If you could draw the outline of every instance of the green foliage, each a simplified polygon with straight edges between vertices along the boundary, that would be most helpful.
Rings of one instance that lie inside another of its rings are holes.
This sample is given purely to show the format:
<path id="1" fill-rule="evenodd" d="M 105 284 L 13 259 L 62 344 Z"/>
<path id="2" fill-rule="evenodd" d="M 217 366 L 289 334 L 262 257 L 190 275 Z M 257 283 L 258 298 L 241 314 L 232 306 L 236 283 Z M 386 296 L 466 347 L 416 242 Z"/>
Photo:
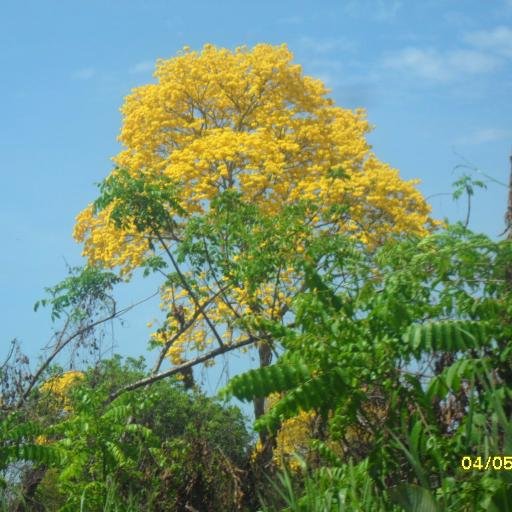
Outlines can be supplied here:
<path id="1" fill-rule="evenodd" d="M 231 380 L 224 393 L 228 395 L 231 393 L 239 399 L 244 400 L 250 400 L 256 397 L 264 397 L 274 392 L 286 391 L 295 387 L 300 383 L 305 381 L 310 376 L 310 372 L 305 364 L 286 364 L 282 363 L 250 371 L 235 377 Z"/>
<path id="2" fill-rule="evenodd" d="M 142 265 L 144 269 L 143 272 L 144 277 L 146 277 L 152 273 L 165 269 L 168 265 L 162 257 L 158 256 L 151 256 L 146 258 Z"/>
<path id="3" fill-rule="evenodd" d="M 41 425 L 33 421 L 27 421 L 22 415 L 15 413 L 11 413 L 4 418 L 0 419 L 0 487 L 5 487 L 6 483 L 4 478 L 2 478 L 2 472 L 6 470 L 13 461 L 29 461 L 35 464 L 45 464 L 58 463 L 61 459 L 61 453 L 56 447 L 40 445 L 36 443 L 36 438 L 43 433 L 43 429 Z"/>
<path id="4" fill-rule="evenodd" d="M 146 233 L 150 247 L 163 231 L 176 245 L 176 262 L 185 264 L 191 276 L 167 272 L 167 286 L 187 288 L 202 300 L 214 289 L 228 306 L 231 286 L 247 291 L 247 316 L 236 312 L 225 326 L 237 335 L 243 330 L 272 347 L 280 357 L 272 364 L 234 377 L 223 391 L 224 398 L 233 396 L 246 401 L 279 393 L 279 398 L 253 425 L 268 441 L 302 411 L 314 411 L 315 426 L 311 433 L 311 458 L 275 474 L 271 484 L 261 492 L 265 510 L 310 511 L 366 510 L 371 511 L 511 510 L 512 473 L 462 470 L 461 457 L 485 457 L 512 453 L 512 286 L 511 277 L 512 244 L 470 232 L 464 224 L 449 225 L 425 237 L 396 237 L 380 247 L 369 248 L 350 237 L 312 224 L 317 207 L 311 200 L 284 207 L 279 215 L 263 214 L 256 205 L 244 203 L 239 193 L 229 189 L 212 200 L 205 215 L 186 215 L 180 204 L 180 190 L 172 184 L 131 177 L 128 172 L 118 168 L 101 186 L 101 195 L 94 205 L 96 212 L 108 208 L 117 227 Z M 101 361 L 60 401 L 32 392 L 32 411 L 0 419 L 0 471 L 5 485 L 12 464 L 26 461 L 28 470 L 45 469 L 35 497 L 53 510 L 242 510 L 255 470 L 247 471 L 250 439 L 240 412 L 198 392 L 185 392 L 177 381 L 160 381 L 110 400 L 117 390 L 148 375 L 143 359 Z M 113 308 L 110 290 L 118 280 L 113 274 L 86 267 L 48 291 L 51 296 L 35 305 L 50 306 L 53 319 L 67 314 L 74 321 L 90 321 L 95 308 Z M 276 282 L 285 268 L 294 281 L 295 297 L 276 313 L 257 294 L 258 287 Z M 466 192 L 469 201 L 479 183 L 464 177 L 456 183 L 455 198 Z M 145 275 L 167 269 L 165 261 L 155 254 L 144 262 Z M 343 215 L 346 205 L 333 206 L 333 214 Z M 345 177 L 342 169 L 332 171 L 332 177 Z"/>
<path id="5" fill-rule="evenodd" d="M 306 462 L 299 458 L 301 465 L 301 472 L 300 476 L 285 469 L 277 474 L 277 482 L 271 481 L 271 486 L 275 491 L 276 496 L 269 502 L 268 497 L 260 497 L 263 504 L 262 512 L 269 512 L 277 510 L 284 512 L 342 512 L 348 510 L 371 512 L 377 511 L 398 512 L 398 507 L 385 501 L 383 497 L 373 485 L 369 470 L 368 461 L 356 464 L 350 461 L 339 466 L 324 466 L 308 474 Z M 296 485 L 299 478 L 301 485 Z"/>
<path id="6" fill-rule="evenodd" d="M 463 174 L 460 178 L 455 181 L 452 185 L 454 189 L 452 195 L 454 199 L 458 199 L 465 193 L 469 196 L 474 195 L 475 187 L 484 188 L 485 190 L 486 186 L 485 182 L 473 178 L 467 174 Z"/>
<path id="7" fill-rule="evenodd" d="M 335 368 L 329 372 L 309 379 L 297 386 L 288 393 L 271 408 L 269 412 L 260 418 L 255 423 L 256 430 L 268 429 L 272 430 L 276 430 L 279 426 L 281 422 L 296 415 L 300 410 L 308 411 L 313 409 L 323 411 L 332 406 L 336 401 L 346 390 L 345 375 L 341 368 Z"/>
<path id="8" fill-rule="evenodd" d="M 123 363 L 119 356 L 93 367 L 59 400 L 50 400 L 52 392 L 39 395 L 31 412 L 32 422 L 20 414 L 11 414 L 0 422 L 0 480 L 8 491 L 2 500 L 9 509 L 19 505 L 24 499 L 23 474 L 30 475 L 37 468 L 41 468 L 41 480 L 27 507 L 44 506 L 56 511 L 153 510 L 182 511 L 187 503 L 201 510 L 237 510 L 242 496 L 241 468 L 246 464 L 250 438 L 239 410 L 233 407 L 223 407 L 215 400 L 198 393 L 187 393 L 177 381 L 158 382 L 150 388 L 123 394 L 112 403 L 109 395 L 120 387 L 147 376 L 143 359 L 128 359 Z M 23 461 L 27 462 L 20 482 L 13 480 L 11 468 Z"/>
<path id="9" fill-rule="evenodd" d="M 440 512 L 442 509 L 437 504 L 431 492 L 424 488 L 414 484 L 405 484 L 394 490 L 393 497 L 395 502 L 399 505 L 407 512 Z"/>
<path id="10" fill-rule="evenodd" d="M 190 395 L 176 382 L 160 382 L 147 389 L 126 393 L 111 403 L 108 396 L 116 389 L 146 375 L 143 361 L 132 359 L 123 364 L 119 357 L 103 362 L 97 367 L 88 371 L 83 380 L 69 392 L 67 411 L 57 420 L 42 430 L 49 444 L 37 448 L 59 451 L 60 460 L 44 460 L 50 469 L 38 488 L 39 497 L 51 496 L 54 510 L 66 511 L 70 510 L 183 510 L 184 504 L 189 503 L 201 509 L 226 509 L 240 500 L 242 482 L 235 477 L 237 468 L 245 463 L 250 438 L 246 431 L 243 418 L 237 408 L 223 408 L 215 401 L 200 394 Z"/>
<path id="11" fill-rule="evenodd" d="M 38 300 L 33 307 L 36 312 L 40 306 L 50 307 L 52 320 L 60 319 L 61 315 L 65 312 L 74 320 L 81 320 L 90 316 L 94 308 L 105 306 L 112 308 L 113 300 L 109 293 L 115 284 L 120 283 L 120 278 L 113 273 L 104 271 L 94 267 L 87 266 L 83 268 L 78 267 L 70 268 L 70 276 L 55 286 L 45 289 L 50 298 Z"/>
<path id="12" fill-rule="evenodd" d="M 226 389 L 243 400 L 280 390 L 283 397 L 256 422 L 255 428 L 279 429 L 285 420 L 304 410 L 316 409 L 328 424 L 328 440 L 343 456 L 337 456 L 323 444 L 319 454 L 324 463 L 310 468 L 311 476 L 301 481 L 282 474 L 280 484 L 282 510 L 340 510 L 350 502 L 333 501 L 335 495 L 349 496 L 352 483 L 351 468 L 366 466 L 368 470 L 357 489 L 368 489 L 360 503 L 354 497 L 354 510 L 392 510 L 395 506 L 407 510 L 495 510 L 497 505 L 508 507 L 506 497 L 510 491 L 507 473 L 463 472 L 460 467 L 461 456 L 509 453 L 511 439 L 509 418 L 512 412 L 511 326 L 508 320 L 512 307 L 509 268 L 512 254 L 510 242 L 496 242 L 456 224 L 422 239 L 402 239 L 370 253 L 341 237 L 312 240 L 302 260 L 296 259 L 297 268 L 303 271 L 305 287 L 293 301 L 294 328 L 276 329 L 285 352 L 271 368 L 257 369 L 233 379 Z M 322 493 L 318 479 L 328 466 L 332 468 L 331 479 Z M 421 365 L 431 369 L 419 378 L 415 374 Z M 290 360 L 298 370 L 287 375 Z M 301 499 L 308 504 L 301 508 Z"/>
<path id="13" fill-rule="evenodd" d="M 456 352 L 482 348 L 491 341 L 486 332 L 484 323 L 480 321 L 456 320 L 449 320 L 447 321 L 433 321 L 420 325 L 411 325 L 406 331 L 403 336 L 403 341 L 409 345 L 413 354 L 418 358 L 425 353 L 431 351 L 449 351 Z"/>
<path id="14" fill-rule="evenodd" d="M 157 227 L 166 226 L 172 233 L 176 226 L 173 215 L 185 216 L 185 211 L 180 205 L 178 187 L 162 176 L 160 179 L 153 177 L 151 181 L 145 179 L 143 174 L 139 177 L 134 177 L 125 169 L 116 168 L 109 177 L 100 184 L 100 196 L 94 203 L 94 209 L 95 213 L 112 206 L 110 217 L 118 228 L 130 228 L 135 227 L 139 232 L 150 231 Z"/>
<path id="15" fill-rule="evenodd" d="M 476 358 L 464 358 L 456 361 L 430 380 L 427 390 L 427 395 L 432 398 L 437 397 L 437 399 L 444 399 L 450 391 L 457 393 L 461 390 L 461 385 L 466 382 L 473 382 L 487 371 L 487 366 L 490 361 L 486 359 Z"/>
<path id="16" fill-rule="evenodd" d="M 314 206 L 308 202 L 285 206 L 279 216 L 262 213 L 258 206 L 243 201 L 240 193 L 230 189 L 219 194 L 212 202 L 209 210 L 204 216 L 192 217 L 188 221 L 177 249 L 178 261 L 187 263 L 196 273 L 205 272 L 205 277 L 213 286 L 220 280 L 229 282 L 236 286 L 246 286 L 251 296 L 261 283 L 272 282 L 288 262 L 296 261 L 296 247 L 297 239 L 311 232 L 311 227 L 304 223 L 305 212 L 314 210 Z"/>

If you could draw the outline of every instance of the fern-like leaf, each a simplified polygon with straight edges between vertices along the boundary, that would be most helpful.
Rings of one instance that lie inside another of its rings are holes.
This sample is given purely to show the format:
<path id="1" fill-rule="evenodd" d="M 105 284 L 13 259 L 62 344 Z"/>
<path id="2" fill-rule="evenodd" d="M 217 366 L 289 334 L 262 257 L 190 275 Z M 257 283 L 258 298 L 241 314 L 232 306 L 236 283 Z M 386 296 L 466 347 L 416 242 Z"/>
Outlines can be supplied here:
<path id="1" fill-rule="evenodd" d="M 110 441 L 106 441 L 105 445 L 108 452 L 118 467 L 124 468 L 133 467 L 133 461 L 124 454 L 118 445 Z"/>
<path id="2" fill-rule="evenodd" d="M 102 416 L 103 420 L 111 421 L 113 423 L 119 423 L 128 418 L 130 414 L 131 410 L 131 405 L 117 405 L 109 408 Z"/>
<path id="3" fill-rule="evenodd" d="M 342 392 L 346 390 L 346 384 L 344 380 L 344 376 L 341 369 L 337 368 L 323 374 L 312 378 L 301 384 L 289 392 L 279 401 L 264 415 L 255 422 L 255 430 L 276 430 L 279 426 L 281 422 L 296 415 L 301 410 L 307 411 L 314 409 L 319 409 L 332 406 L 340 397 Z"/>
<path id="4" fill-rule="evenodd" d="M 485 324 L 479 321 L 459 320 L 445 320 L 411 325 L 403 335 L 403 341 L 410 346 L 414 355 L 418 358 L 425 352 L 438 351 L 465 351 L 469 349 L 476 349 L 480 348 L 489 342 L 490 338 L 486 331 Z"/>
<path id="5" fill-rule="evenodd" d="M 4 461 L 11 461 L 20 460 L 31 461 L 38 464 L 45 464 L 47 465 L 61 462 L 61 453 L 57 448 L 50 446 L 46 446 L 34 444 L 23 444 L 21 445 L 13 445 L 0 448 L 0 458 Z"/>
<path id="6" fill-rule="evenodd" d="M 249 371 L 232 379 L 227 386 L 221 393 L 225 395 L 232 395 L 241 400 L 251 400 L 255 397 L 266 397 L 271 393 L 285 391 L 293 388 L 297 386 L 308 378 L 310 374 L 308 368 L 303 364 L 298 363 L 293 365 L 277 364 Z"/>
<path id="7" fill-rule="evenodd" d="M 469 359 L 466 358 L 456 361 L 441 373 L 432 379 L 428 387 L 427 394 L 430 398 L 436 397 L 442 401 L 450 391 L 459 392 L 463 380 L 473 380 L 485 370 L 486 359 L 477 358 Z"/>
<path id="8" fill-rule="evenodd" d="M 338 468 L 342 467 L 343 463 L 342 459 L 324 442 L 314 438 L 311 442 L 311 446 L 313 450 L 317 451 L 320 456 L 331 465 Z"/>

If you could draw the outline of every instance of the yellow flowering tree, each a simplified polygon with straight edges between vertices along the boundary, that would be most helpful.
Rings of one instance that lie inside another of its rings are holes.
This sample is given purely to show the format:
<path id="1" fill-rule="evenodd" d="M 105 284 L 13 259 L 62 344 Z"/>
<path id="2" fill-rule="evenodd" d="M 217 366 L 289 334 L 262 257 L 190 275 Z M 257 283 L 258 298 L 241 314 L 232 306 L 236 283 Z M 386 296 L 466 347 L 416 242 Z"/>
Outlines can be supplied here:
<path id="1" fill-rule="evenodd" d="M 52 377 L 44 382 L 40 387 L 41 391 L 50 393 L 67 403 L 66 395 L 71 387 L 83 378 L 83 374 L 81 371 L 71 370 Z"/>
<path id="2" fill-rule="evenodd" d="M 200 52 L 184 48 L 175 58 L 157 61 L 155 76 L 157 82 L 134 89 L 122 106 L 123 123 L 119 139 L 125 148 L 113 158 L 116 166 L 102 186 L 100 198 L 78 214 L 74 235 L 83 245 L 89 264 L 118 269 L 125 276 L 142 267 L 165 274 L 161 292 L 166 319 L 153 336 L 153 342 L 162 349 L 154 370 L 158 372 L 166 357 L 183 370 L 232 349 L 257 343 L 261 365 L 270 364 L 273 349 L 272 336 L 264 327 L 264 321 L 286 319 L 291 299 L 302 286 L 302 278 L 293 261 L 315 238 L 345 233 L 370 248 L 403 233 L 426 234 L 433 225 L 428 206 L 416 187 L 417 182 L 401 180 L 398 171 L 377 159 L 365 137 L 370 129 L 363 110 L 350 111 L 336 106 L 322 82 L 304 75 L 286 46 L 258 45 L 251 49 L 244 47 L 231 51 L 206 44 Z M 263 402 L 255 403 L 256 416 L 263 412 Z M 192 348 L 200 354 L 191 360 Z M 212 343 L 218 345 L 207 353 Z"/>

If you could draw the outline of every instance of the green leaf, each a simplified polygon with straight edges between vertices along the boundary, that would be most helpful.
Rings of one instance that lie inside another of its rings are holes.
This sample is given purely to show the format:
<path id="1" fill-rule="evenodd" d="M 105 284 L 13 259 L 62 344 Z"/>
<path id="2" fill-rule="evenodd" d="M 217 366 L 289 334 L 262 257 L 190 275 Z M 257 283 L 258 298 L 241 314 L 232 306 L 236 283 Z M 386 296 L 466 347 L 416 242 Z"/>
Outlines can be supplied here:
<path id="1" fill-rule="evenodd" d="M 403 341 L 410 347 L 414 355 L 418 358 L 424 353 L 435 351 L 450 351 L 457 352 L 480 348 L 487 345 L 490 341 L 489 337 L 486 332 L 485 323 L 481 321 L 459 320 L 443 320 L 439 321 L 432 321 L 421 324 L 414 324 L 409 326 L 402 337 Z"/>
<path id="2" fill-rule="evenodd" d="M 223 396 L 233 395 L 241 400 L 251 400 L 255 397 L 265 397 L 274 392 L 287 391 L 305 380 L 309 377 L 309 371 L 306 365 L 300 363 L 291 365 L 283 364 L 277 364 L 249 371 L 233 378 L 225 389 L 220 392 Z"/>
<path id="3" fill-rule="evenodd" d="M 432 494 L 429 490 L 414 484 L 403 484 L 392 490 L 390 494 L 393 502 L 399 505 L 407 512 L 440 512 L 442 509 L 436 502 Z"/>

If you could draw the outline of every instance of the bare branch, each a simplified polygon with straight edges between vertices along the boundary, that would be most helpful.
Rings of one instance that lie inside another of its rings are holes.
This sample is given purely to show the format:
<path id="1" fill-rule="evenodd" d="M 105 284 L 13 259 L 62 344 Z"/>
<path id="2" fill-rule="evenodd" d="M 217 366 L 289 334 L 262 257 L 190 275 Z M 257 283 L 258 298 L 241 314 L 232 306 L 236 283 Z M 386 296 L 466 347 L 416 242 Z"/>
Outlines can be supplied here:
<path id="1" fill-rule="evenodd" d="M 163 379 L 181 372 L 187 369 L 214 358 L 219 355 L 229 352 L 256 342 L 259 338 L 251 337 L 231 345 L 223 345 L 211 351 L 196 358 L 174 367 L 171 369 L 140 380 L 126 386 L 111 394 L 108 401 L 110 402 L 114 400 L 124 393 L 130 391 L 146 386 Z"/>
<path id="2" fill-rule="evenodd" d="M 156 296 L 159 292 L 157 291 L 152 295 L 118 311 L 114 311 L 114 313 L 80 328 L 68 337 L 63 339 L 64 330 L 60 336 L 52 352 L 40 366 L 30 380 L 26 390 L 16 405 L 17 409 L 24 403 L 44 372 L 59 353 L 76 338 L 96 327 L 99 325 L 119 317 L 123 315 L 132 309 Z"/>
<path id="3" fill-rule="evenodd" d="M 13 339 L 11 342 L 11 346 L 9 352 L 6 357 L 4 361 L 0 367 L 0 371 L 1 370 L 6 367 L 8 363 L 14 352 L 14 350 L 16 346 L 16 339 Z"/>
<path id="4" fill-rule="evenodd" d="M 205 251 L 206 260 L 213 277 L 219 289 L 221 288 L 220 282 L 218 281 L 215 270 L 214 270 L 212 261 L 211 260 L 206 240 L 203 235 L 203 244 Z M 240 314 L 234 309 L 231 303 L 225 294 L 226 293 L 222 293 L 222 297 L 224 302 L 231 310 L 237 318 L 240 318 Z"/>
<path id="5" fill-rule="evenodd" d="M 158 372 L 162 364 L 166 354 L 169 349 L 177 338 L 178 338 L 188 330 L 194 323 L 198 316 L 202 314 L 203 310 L 214 300 L 229 287 L 224 287 L 219 290 L 199 307 L 195 310 L 193 315 L 188 322 L 186 322 L 180 330 L 166 342 L 160 353 L 159 357 L 152 371 L 153 376 Z"/>
<path id="6" fill-rule="evenodd" d="M 161 244 L 168 256 L 181 281 L 183 286 L 188 293 L 193 302 L 195 306 L 201 313 L 209 327 L 213 333 L 218 342 L 220 347 L 224 346 L 222 339 L 204 309 L 200 305 L 198 300 L 194 293 L 188 284 L 185 277 L 181 271 L 175 259 L 167 245 L 156 228 L 154 228 L 155 233 Z"/>

